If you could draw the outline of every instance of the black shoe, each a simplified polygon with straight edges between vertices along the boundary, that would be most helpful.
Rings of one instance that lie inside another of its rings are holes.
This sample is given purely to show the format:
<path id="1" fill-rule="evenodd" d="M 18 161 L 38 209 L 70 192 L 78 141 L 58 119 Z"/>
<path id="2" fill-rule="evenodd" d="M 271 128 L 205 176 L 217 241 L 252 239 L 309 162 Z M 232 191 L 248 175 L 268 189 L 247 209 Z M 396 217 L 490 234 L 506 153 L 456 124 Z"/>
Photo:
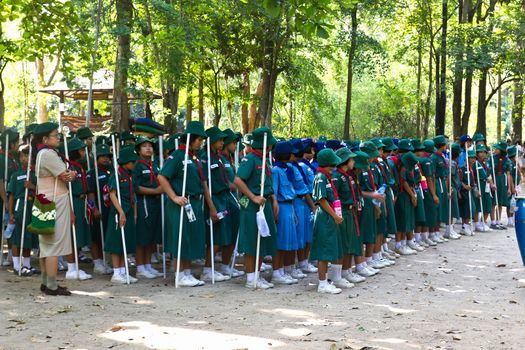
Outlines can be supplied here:
<path id="1" fill-rule="evenodd" d="M 57 289 L 56 290 L 52 290 L 46 287 L 44 291 L 45 294 L 47 295 L 56 296 L 60 295 L 61 296 L 70 296 L 71 294 L 71 292 L 65 288 L 63 287 L 57 287 Z"/>
<path id="2" fill-rule="evenodd" d="M 41 284 L 40 286 L 40 290 L 41 292 L 45 292 L 45 291 L 47 287 L 45 284 Z M 67 290 L 67 288 L 65 287 L 59 286 L 59 284 L 57 288 L 63 290 Z"/>
<path id="3" fill-rule="evenodd" d="M 20 277 L 29 277 L 33 275 L 32 271 L 28 268 L 25 266 L 24 265 L 21 269 Z M 19 275 L 19 271 L 15 269 L 13 271 L 15 275 Z"/>
<path id="4" fill-rule="evenodd" d="M 93 261 L 92 259 L 84 255 L 80 255 L 79 258 L 79 263 L 88 264 L 92 263 Z"/>

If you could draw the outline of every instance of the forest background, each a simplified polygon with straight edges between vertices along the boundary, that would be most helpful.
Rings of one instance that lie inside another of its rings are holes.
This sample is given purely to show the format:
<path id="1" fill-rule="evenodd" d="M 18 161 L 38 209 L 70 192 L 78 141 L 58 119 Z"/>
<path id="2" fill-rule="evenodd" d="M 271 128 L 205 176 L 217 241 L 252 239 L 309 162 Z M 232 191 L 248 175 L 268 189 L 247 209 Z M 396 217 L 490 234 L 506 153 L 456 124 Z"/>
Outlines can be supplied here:
<path id="1" fill-rule="evenodd" d="M 271 126 L 277 136 L 295 137 L 324 135 L 331 138 L 364 139 L 374 136 L 428 137 L 438 133 L 456 136 L 466 133 L 483 132 L 493 141 L 502 138 L 522 139 L 523 93 L 525 66 L 525 0 L 140 0 L 1 0 L 0 5 L 0 126 L 16 126 L 21 130 L 30 123 L 58 119 L 61 107 L 57 97 L 37 91 L 65 81 L 71 88 L 81 80 L 90 81 L 104 73 L 114 90 L 111 100 L 94 102 L 91 106 L 84 100 L 65 100 L 64 113 L 84 117 L 96 111 L 111 118 L 108 129 L 127 130 L 130 117 L 150 117 L 165 125 L 169 132 L 182 129 L 185 120 L 197 120 L 246 133 L 261 125 Z"/>

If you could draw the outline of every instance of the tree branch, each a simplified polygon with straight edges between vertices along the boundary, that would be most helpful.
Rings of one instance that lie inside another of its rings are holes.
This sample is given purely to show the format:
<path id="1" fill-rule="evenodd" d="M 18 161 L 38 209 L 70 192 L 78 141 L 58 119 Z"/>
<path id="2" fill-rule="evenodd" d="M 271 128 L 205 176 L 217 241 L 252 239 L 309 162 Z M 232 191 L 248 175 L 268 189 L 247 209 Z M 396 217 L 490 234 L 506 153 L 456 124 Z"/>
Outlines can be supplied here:
<path id="1" fill-rule="evenodd" d="M 487 105 L 490 101 L 492 98 L 503 85 L 507 83 L 515 81 L 520 80 L 520 77 L 518 76 L 509 76 L 509 77 L 502 79 L 498 85 L 492 89 L 491 93 L 490 93 L 485 101 L 485 105 Z"/>
<path id="2" fill-rule="evenodd" d="M 52 82 L 55 76 L 58 71 L 61 60 L 60 57 L 62 49 L 60 49 L 57 55 L 57 58 L 56 63 L 53 70 L 46 83 L 46 87 L 50 85 L 51 85 Z"/>

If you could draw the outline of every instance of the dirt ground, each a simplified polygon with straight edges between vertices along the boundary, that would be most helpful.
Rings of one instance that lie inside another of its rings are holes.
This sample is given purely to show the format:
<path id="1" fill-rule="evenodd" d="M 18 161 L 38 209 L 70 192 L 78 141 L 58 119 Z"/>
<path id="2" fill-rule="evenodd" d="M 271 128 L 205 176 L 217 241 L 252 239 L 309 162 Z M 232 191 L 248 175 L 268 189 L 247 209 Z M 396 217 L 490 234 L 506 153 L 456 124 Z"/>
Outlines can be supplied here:
<path id="1" fill-rule="evenodd" d="M 525 270 L 519 256 L 514 230 L 510 230 L 483 233 L 442 244 L 417 255 L 398 259 L 397 264 L 354 288 L 335 296 L 319 295 L 316 291 L 316 275 L 311 275 L 296 286 L 280 286 L 268 291 L 252 291 L 245 289 L 241 279 L 195 288 L 175 289 L 172 276 L 166 280 L 141 281 L 131 286 L 111 285 L 108 276 L 98 276 L 92 281 L 63 281 L 75 294 L 70 297 L 46 297 L 37 290 L 40 282 L 39 277 L 23 278 L 15 276 L 10 269 L 0 271 L 0 349 L 265 349 L 270 348 L 293 349 L 523 349 L 525 341 Z"/>

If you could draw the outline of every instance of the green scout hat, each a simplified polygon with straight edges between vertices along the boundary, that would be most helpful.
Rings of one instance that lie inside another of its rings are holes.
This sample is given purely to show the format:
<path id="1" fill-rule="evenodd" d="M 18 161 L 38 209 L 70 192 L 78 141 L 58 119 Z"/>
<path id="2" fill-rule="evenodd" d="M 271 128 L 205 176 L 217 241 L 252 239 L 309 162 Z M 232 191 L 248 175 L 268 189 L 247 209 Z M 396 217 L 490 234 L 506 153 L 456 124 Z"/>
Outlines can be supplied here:
<path id="1" fill-rule="evenodd" d="M 253 148 L 258 149 L 263 149 L 264 134 L 266 133 L 267 135 L 267 147 L 272 146 L 276 144 L 277 140 L 273 137 L 272 132 L 268 127 L 262 127 L 254 130 L 252 134 L 253 139 L 251 144 Z"/>
<path id="2" fill-rule="evenodd" d="M 341 158 L 339 158 L 333 150 L 329 148 L 328 148 L 321 150 L 317 155 L 317 161 L 320 167 L 335 166 L 341 163 Z"/>
<path id="3" fill-rule="evenodd" d="M 385 145 L 385 150 L 390 152 L 391 151 L 398 149 L 398 147 L 396 146 L 391 138 L 384 138 L 381 140 L 384 145 Z"/>
<path id="4" fill-rule="evenodd" d="M 226 135 L 224 139 L 224 145 L 227 145 L 238 140 L 238 136 L 230 129 L 229 128 L 222 131 L 222 132 Z"/>
<path id="5" fill-rule="evenodd" d="M 49 122 L 44 122 L 46 123 L 39 124 L 35 127 L 34 132 L 34 134 L 39 135 L 44 135 L 48 134 L 53 130 L 58 129 L 59 125 L 57 123 Z"/>
<path id="6" fill-rule="evenodd" d="M 508 146 L 505 140 L 501 140 L 497 143 L 492 146 L 504 152 L 507 152 L 507 148 Z"/>
<path id="7" fill-rule="evenodd" d="M 175 149 L 176 145 L 176 141 L 179 137 L 181 135 L 177 134 L 173 134 L 169 136 L 166 141 L 167 141 L 165 148 L 166 149 L 170 152 Z"/>
<path id="8" fill-rule="evenodd" d="M 382 139 L 378 138 L 373 138 L 369 140 L 374 143 L 374 144 L 377 148 L 378 149 L 386 146 L 382 141 Z"/>
<path id="9" fill-rule="evenodd" d="M 413 152 L 407 152 L 401 156 L 401 160 L 403 164 L 407 169 L 408 171 L 412 171 L 415 167 L 419 160 Z"/>
<path id="10" fill-rule="evenodd" d="M 434 138 L 433 140 L 435 145 L 442 145 L 447 144 L 447 141 L 444 135 L 439 135 L 435 137 Z"/>
<path id="11" fill-rule="evenodd" d="M 351 158 L 357 157 L 356 156 L 356 154 L 354 153 L 349 149 L 345 147 L 342 147 L 335 152 L 337 156 L 341 159 L 341 162 L 338 164 L 337 165 L 345 163 Z"/>
<path id="12" fill-rule="evenodd" d="M 120 134 L 120 138 L 122 141 L 133 140 L 135 139 L 135 137 L 130 130 L 125 130 Z"/>
<path id="13" fill-rule="evenodd" d="M 221 131 L 218 127 L 214 126 L 206 130 L 207 137 L 211 138 L 210 139 L 210 144 L 212 144 L 221 139 L 223 139 L 227 137 L 228 135 Z"/>
<path id="14" fill-rule="evenodd" d="M 239 143 L 239 151 L 241 151 L 245 149 L 245 146 L 243 140 L 243 136 L 241 132 L 235 132 L 235 135 L 237 135 L 237 140 L 242 142 Z M 251 143 L 251 140 L 250 141 Z"/>
<path id="15" fill-rule="evenodd" d="M 108 136 L 102 135 L 101 136 L 97 136 L 96 139 L 95 144 L 98 145 L 107 145 L 109 143 L 110 139 Z"/>
<path id="16" fill-rule="evenodd" d="M 38 124 L 34 123 L 27 126 L 26 129 L 24 137 L 27 137 L 34 133 L 35 129 L 36 128 Z"/>
<path id="17" fill-rule="evenodd" d="M 468 150 L 468 158 L 476 158 L 477 156 L 475 151 L 473 150 Z"/>
<path id="18" fill-rule="evenodd" d="M 10 127 L 5 129 L 1 136 L 2 138 L 2 144 L 4 144 L 5 143 L 6 135 L 8 135 L 9 141 L 10 143 L 19 139 L 19 133 L 15 127 Z"/>
<path id="19" fill-rule="evenodd" d="M 251 144 L 253 140 L 253 135 L 251 134 L 246 134 L 243 136 L 242 143 L 248 144 L 252 145 Z"/>
<path id="20" fill-rule="evenodd" d="M 479 152 L 487 152 L 487 148 L 486 146 L 481 144 L 482 145 L 477 145 L 476 148 L 476 153 Z"/>
<path id="21" fill-rule="evenodd" d="M 433 153 L 437 151 L 433 140 L 428 139 L 423 142 L 423 144 L 425 147 L 425 152 L 429 153 Z"/>
<path id="22" fill-rule="evenodd" d="M 512 145 L 507 148 L 507 154 L 509 158 L 515 157 L 517 153 L 517 149 L 515 145 Z"/>
<path id="23" fill-rule="evenodd" d="M 125 164 L 131 162 L 137 161 L 139 158 L 133 147 L 129 146 L 125 147 L 122 147 L 119 153 L 118 162 L 119 165 Z"/>
<path id="24" fill-rule="evenodd" d="M 369 158 L 374 158 L 379 156 L 380 154 L 376 146 L 373 142 L 369 141 L 367 141 L 361 145 L 360 150 L 368 154 L 369 156 Z"/>
<path id="25" fill-rule="evenodd" d="M 89 127 L 80 127 L 77 131 L 76 136 L 81 140 L 89 138 L 94 136 L 92 132 Z"/>
<path id="26" fill-rule="evenodd" d="M 360 151 L 356 151 L 355 154 L 356 155 L 354 159 L 355 159 L 354 168 L 363 169 L 363 170 L 367 170 L 369 169 L 368 158 L 369 158 L 367 153 Z"/>
<path id="27" fill-rule="evenodd" d="M 398 148 L 400 151 L 404 151 L 408 152 L 409 151 L 413 151 L 414 149 L 412 142 L 410 139 L 401 139 L 398 144 Z"/>
<path id="28" fill-rule="evenodd" d="M 86 147 L 86 144 L 76 137 L 72 137 L 68 142 L 68 151 L 70 152 L 82 149 Z"/>
<path id="29" fill-rule="evenodd" d="M 205 131 L 203 123 L 202 123 L 198 121 L 192 121 L 187 124 L 184 134 L 190 134 L 200 136 L 204 138 L 207 138 L 208 136 Z"/>
<path id="30" fill-rule="evenodd" d="M 421 141 L 422 140 L 417 139 L 412 139 L 411 141 L 415 152 L 416 151 L 425 151 L 425 147 Z"/>
<path id="31" fill-rule="evenodd" d="M 148 142 L 154 145 L 155 141 L 152 139 L 148 138 L 144 136 L 140 136 L 136 138 L 136 141 L 134 145 L 135 150 L 137 150 L 141 144 Z"/>
<path id="32" fill-rule="evenodd" d="M 96 150 L 97 158 L 101 156 L 112 156 L 112 154 L 109 148 L 106 144 L 101 144 L 96 146 Z"/>
<path id="33" fill-rule="evenodd" d="M 474 134 L 474 135 L 472 139 L 475 142 L 482 141 L 486 141 L 486 140 L 485 136 L 481 133 L 478 133 Z"/>
<path id="34" fill-rule="evenodd" d="M 454 157 L 459 156 L 460 152 L 461 154 L 461 150 L 462 150 L 460 145 L 456 143 L 453 143 L 451 146 L 451 150 L 453 158 Z"/>

